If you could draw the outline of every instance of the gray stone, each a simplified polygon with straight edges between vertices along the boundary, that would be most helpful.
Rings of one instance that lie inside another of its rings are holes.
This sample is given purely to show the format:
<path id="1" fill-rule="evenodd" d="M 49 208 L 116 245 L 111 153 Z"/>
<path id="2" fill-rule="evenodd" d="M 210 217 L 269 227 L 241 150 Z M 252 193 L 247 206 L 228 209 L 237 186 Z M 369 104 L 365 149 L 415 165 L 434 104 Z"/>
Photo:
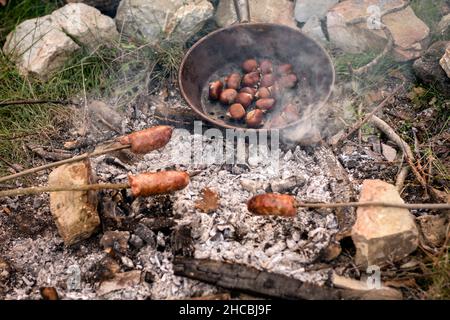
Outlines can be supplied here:
<path id="1" fill-rule="evenodd" d="M 296 0 L 295 5 L 295 19 L 300 22 L 307 22 L 311 17 L 315 16 L 319 19 L 324 18 L 328 10 L 339 2 L 338 0 Z"/>
<path id="2" fill-rule="evenodd" d="M 292 1 L 284 0 L 279 0 L 275 1 L 271 0 L 249 0 L 250 18 L 251 22 L 261 22 L 282 24 L 287 25 L 292 27 L 296 27 L 294 16 L 294 5 Z M 216 23 L 221 27 L 229 26 L 237 22 L 237 16 L 233 1 L 234 0 L 220 0 L 215 16 Z"/>
<path id="3" fill-rule="evenodd" d="M 108 105 L 102 101 L 97 100 L 93 100 L 88 103 L 88 112 L 91 118 L 97 120 L 98 123 L 105 125 L 104 122 L 120 131 L 121 129 L 122 117 L 112 106 Z"/>
<path id="4" fill-rule="evenodd" d="M 405 4 L 405 0 L 394 0 L 387 2 L 383 0 L 348 0 L 342 2 L 330 9 L 327 15 L 327 27 L 330 40 L 333 43 L 339 48 L 347 52 L 354 53 L 359 53 L 370 50 L 379 51 L 383 50 L 387 42 L 385 33 L 379 27 L 377 29 L 376 16 L 371 9 L 379 7 L 382 12 L 401 7 Z M 382 21 L 390 31 L 394 40 L 394 57 L 399 61 L 407 61 L 420 57 L 424 51 L 428 46 L 430 39 L 430 30 L 428 26 L 416 16 L 413 10 L 409 6 L 404 9 L 387 14 L 383 16 Z M 364 22 L 349 25 L 345 24 L 356 19 L 363 19 Z"/>
<path id="5" fill-rule="evenodd" d="M 407 256 L 417 248 L 418 244 L 418 231 L 413 217 L 407 209 L 387 207 L 374 207 L 359 207 L 357 210 L 357 218 L 352 230 L 352 239 L 355 245 L 356 251 L 355 261 L 358 266 L 364 269 L 372 265 L 383 266 L 390 262 L 395 262 Z M 363 183 L 359 202 L 374 201 L 403 204 L 404 203 L 399 194 L 395 186 L 379 180 L 365 180 Z"/>
<path id="6" fill-rule="evenodd" d="M 396 159 L 397 153 L 396 149 L 388 145 L 382 143 L 381 145 L 382 151 L 383 156 L 389 161 L 392 162 Z"/>
<path id="7" fill-rule="evenodd" d="M 117 11 L 116 20 L 117 28 L 127 34 L 143 38 L 150 43 L 154 44 L 165 38 L 169 38 L 183 42 L 201 30 L 206 20 L 212 17 L 214 8 L 210 2 L 205 0 L 155 0 L 151 1 L 145 0 L 122 0 Z"/>
<path id="8" fill-rule="evenodd" d="M 18 25 L 15 30 L 8 35 L 3 50 L 15 63 L 20 73 L 26 76 L 31 75 L 45 80 L 54 72 L 60 69 L 71 56 L 80 48 L 79 43 L 90 49 L 94 49 L 100 44 L 113 41 L 119 37 L 113 19 L 103 15 L 96 9 L 81 3 L 73 3 L 56 10 L 50 15 L 27 20 Z"/>
<path id="9" fill-rule="evenodd" d="M 439 23 L 436 31 L 440 36 L 449 37 L 450 35 L 450 14 L 444 16 Z"/>
<path id="10" fill-rule="evenodd" d="M 306 34 L 317 41 L 323 44 L 327 43 L 327 40 L 322 28 L 320 19 L 316 16 L 312 16 L 306 23 L 302 28 L 302 32 Z"/>
<path id="11" fill-rule="evenodd" d="M 83 3 L 70 3 L 59 9 L 54 11 L 51 15 L 52 20 L 56 22 L 64 32 L 78 42 L 91 49 L 94 49 L 103 43 L 109 43 L 115 41 L 120 37 L 113 19 L 103 14 L 95 8 Z"/>
<path id="12" fill-rule="evenodd" d="M 62 67 L 65 63 L 80 47 L 56 25 L 54 23 L 48 15 L 43 17 L 27 20 L 18 25 L 15 30 L 8 35 L 3 50 L 5 54 L 10 56 L 21 74 L 27 76 L 33 76 L 45 79 L 52 73 Z"/>
<path id="13" fill-rule="evenodd" d="M 443 56 L 440 60 L 439 62 L 441 66 L 446 73 L 449 78 L 450 78 L 450 45 L 448 45 Z"/>
<path id="14" fill-rule="evenodd" d="M 304 185 L 306 183 L 306 179 L 302 177 L 292 176 L 286 179 L 276 179 L 278 180 L 271 181 L 270 185 L 273 192 L 282 193 L 290 192 L 298 186 Z"/>
<path id="15" fill-rule="evenodd" d="M 440 64 L 440 60 L 445 53 L 447 47 L 450 46 L 450 41 L 440 41 L 433 44 L 424 54 L 421 58 L 415 61 L 413 65 L 413 69 L 415 74 L 420 80 L 426 84 L 432 85 L 436 85 L 443 94 L 450 95 L 450 80 L 446 73 Z"/>

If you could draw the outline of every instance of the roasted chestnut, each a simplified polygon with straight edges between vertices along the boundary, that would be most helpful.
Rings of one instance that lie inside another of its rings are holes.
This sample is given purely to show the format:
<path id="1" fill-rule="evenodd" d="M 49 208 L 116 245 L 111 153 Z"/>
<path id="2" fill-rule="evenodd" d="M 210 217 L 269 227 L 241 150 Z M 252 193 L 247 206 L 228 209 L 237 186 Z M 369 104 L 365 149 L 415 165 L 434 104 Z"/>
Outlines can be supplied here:
<path id="1" fill-rule="evenodd" d="M 236 90 L 234 89 L 224 89 L 220 95 L 220 102 L 228 105 L 234 103 L 236 99 L 238 94 Z"/>
<path id="2" fill-rule="evenodd" d="M 252 99 L 256 94 L 257 90 L 254 88 L 248 87 L 244 87 L 238 92 L 243 93 L 247 93 L 252 95 Z"/>
<path id="3" fill-rule="evenodd" d="M 293 72 L 293 66 L 290 64 L 283 64 L 279 66 L 278 65 L 277 72 L 282 75 L 288 74 Z"/>
<path id="4" fill-rule="evenodd" d="M 232 118 L 232 119 L 239 120 L 245 117 L 246 113 L 245 109 L 241 104 L 237 103 L 233 104 L 232 104 L 228 110 L 228 116 Z"/>
<path id="5" fill-rule="evenodd" d="M 296 86 L 298 80 L 296 75 L 291 73 L 283 76 L 280 78 L 279 83 L 282 88 L 292 88 Z"/>
<path id="6" fill-rule="evenodd" d="M 259 73 L 255 71 L 256 72 L 252 72 L 245 74 L 242 80 L 242 83 L 244 86 L 253 87 L 257 85 L 260 79 L 259 74 Z"/>
<path id="7" fill-rule="evenodd" d="M 255 96 L 257 99 L 261 99 L 270 98 L 271 96 L 271 90 L 268 88 L 264 87 L 260 87 L 257 92 Z"/>
<path id="8" fill-rule="evenodd" d="M 256 107 L 264 111 L 268 111 L 268 110 L 272 109 L 275 104 L 275 99 L 270 98 L 266 98 L 264 99 L 259 99 L 256 103 Z"/>
<path id="9" fill-rule="evenodd" d="M 241 81 L 241 75 L 238 73 L 231 73 L 226 79 L 226 84 L 227 88 L 234 89 L 236 90 L 239 89 Z"/>
<path id="10" fill-rule="evenodd" d="M 251 104 L 253 100 L 253 96 L 251 94 L 243 92 L 242 92 L 237 95 L 236 102 L 241 104 L 244 108 L 246 108 Z"/>
<path id="11" fill-rule="evenodd" d="M 273 63 L 269 60 L 262 60 L 260 63 L 260 69 L 262 74 L 266 74 L 274 72 L 273 71 Z"/>
<path id="12" fill-rule="evenodd" d="M 212 82 L 209 85 L 209 96 L 211 100 L 218 100 L 222 91 L 223 87 L 223 84 L 220 80 Z"/>
<path id="13" fill-rule="evenodd" d="M 242 65 L 242 69 L 246 72 L 244 73 L 249 73 L 257 70 L 258 66 L 258 64 L 256 60 L 254 59 L 249 59 L 245 61 L 244 62 Z"/>
<path id="14" fill-rule="evenodd" d="M 247 113 L 246 119 L 246 123 L 248 127 L 253 128 L 257 128 L 263 125 L 263 120 L 264 116 L 263 112 L 259 109 L 255 109 Z"/>
<path id="15" fill-rule="evenodd" d="M 260 85 L 262 87 L 268 87 L 272 86 L 275 82 L 276 79 L 274 74 L 265 74 L 264 76 L 263 74 Z"/>

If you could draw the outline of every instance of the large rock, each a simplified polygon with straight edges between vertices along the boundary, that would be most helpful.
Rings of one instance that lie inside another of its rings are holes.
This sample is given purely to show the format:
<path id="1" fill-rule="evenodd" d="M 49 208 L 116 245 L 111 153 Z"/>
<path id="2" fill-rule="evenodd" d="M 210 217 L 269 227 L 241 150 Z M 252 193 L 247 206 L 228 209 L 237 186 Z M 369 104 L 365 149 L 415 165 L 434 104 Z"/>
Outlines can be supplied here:
<path id="1" fill-rule="evenodd" d="M 16 66 L 21 74 L 35 76 L 45 79 L 50 74 L 64 65 L 64 64 L 80 47 L 56 25 L 49 16 L 27 20 L 18 25 L 14 31 L 8 35 L 3 49 L 5 54 L 9 55 L 12 60 L 15 61 Z"/>
<path id="2" fill-rule="evenodd" d="M 96 9 L 81 3 L 73 3 L 65 6 L 55 11 L 50 15 L 27 20 L 18 25 L 15 30 L 8 35 L 3 49 L 5 54 L 9 55 L 22 75 L 30 75 L 45 79 L 55 71 L 61 68 L 70 57 L 80 48 L 80 44 L 92 49 L 103 43 L 113 41 L 119 37 L 113 19 L 103 15 Z"/>
<path id="3" fill-rule="evenodd" d="M 123 0 L 118 7 L 116 18 L 116 22 L 118 29 L 130 35 L 140 37 L 153 44 L 166 37 L 179 41 L 185 41 L 199 31 L 203 26 L 207 19 L 212 18 L 214 9 L 211 3 L 206 0 L 200 0 L 196 1 L 192 0 L 154 0 L 150 1 L 146 0 Z"/>
<path id="4" fill-rule="evenodd" d="M 66 245 L 71 245 L 85 239 L 89 238 L 97 229 L 100 223 L 100 219 L 97 210 L 97 195 L 96 191 L 63 191 L 61 192 L 54 192 L 50 193 L 50 209 L 55 220 L 60 235 L 63 239 Z M 53 170 L 49 175 L 48 182 L 50 186 L 58 186 L 83 185 L 93 183 L 93 178 L 89 161 L 63 165 Z"/>
<path id="5" fill-rule="evenodd" d="M 250 18 L 252 22 L 257 22 L 274 23 L 287 25 L 292 27 L 296 27 L 296 23 L 294 17 L 294 3 L 288 0 L 279 0 L 275 1 L 269 0 L 249 0 Z M 218 6 L 215 18 L 217 25 L 221 27 L 228 26 L 237 22 L 237 16 L 233 1 L 234 0 L 221 0 Z"/>
<path id="6" fill-rule="evenodd" d="M 447 45 L 445 52 L 443 56 L 440 60 L 440 64 L 443 69 L 446 73 L 449 78 L 450 78 L 450 45 Z"/>
<path id="7" fill-rule="evenodd" d="M 433 44 L 424 54 L 421 58 L 415 61 L 413 65 L 413 69 L 415 74 L 420 80 L 426 84 L 433 85 L 439 88 L 441 92 L 447 95 L 450 95 L 450 79 L 440 64 L 440 60 L 446 52 L 446 48 L 450 47 L 450 41 L 440 41 Z"/>
<path id="8" fill-rule="evenodd" d="M 320 19 L 316 16 L 312 16 L 305 24 L 302 28 L 302 32 L 306 34 L 317 41 L 323 44 L 327 44 L 327 40 L 322 28 Z"/>
<path id="9" fill-rule="evenodd" d="M 295 19 L 300 22 L 304 22 L 308 21 L 311 17 L 315 16 L 321 19 L 325 17 L 328 10 L 339 2 L 338 0 L 296 0 L 295 7 Z"/>
<path id="10" fill-rule="evenodd" d="M 448 37 L 450 37 L 450 13 L 442 18 L 437 27 L 437 34 L 441 36 Z"/>
<path id="11" fill-rule="evenodd" d="M 119 38 L 119 34 L 116 28 L 114 20 L 107 16 L 100 13 L 100 11 L 83 3 L 71 3 L 55 11 L 51 14 L 51 18 L 56 22 L 65 33 L 80 43 L 87 47 L 92 48 L 98 47 L 99 43 L 112 42 Z"/>
<path id="12" fill-rule="evenodd" d="M 88 5 L 96 8 L 105 14 L 112 17 L 115 16 L 117 8 L 120 2 L 120 0 L 66 0 L 67 3 L 84 3 Z"/>
<path id="13" fill-rule="evenodd" d="M 381 267 L 389 262 L 396 261 L 405 257 L 415 250 L 418 245 L 418 230 L 415 224 L 413 217 L 407 209 L 394 208 L 390 207 L 359 207 L 357 210 L 357 218 L 352 230 L 352 238 L 356 248 L 356 253 L 355 262 L 360 267 L 365 268 L 371 265 L 377 265 Z M 395 186 L 379 180 L 364 180 L 360 197 L 360 202 L 369 201 L 377 201 L 400 204 L 404 203 L 397 191 Z"/>
<path id="14" fill-rule="evenodd" d="M 381 51 L 385 46 L 387 42 L 385 33 L 374 24 L 370 18 L 376 17 L 373 10 L 374 6 L 381 8 L 379 12 L 385 12 L 394 9 L 399 9 L 405 4 L 405 0 L 394 0 L 390 1 L 376 0 L 347 0 L 331 8 L 327 15 L 327 25 L 330 41 L 343 50 L 352 53 L 359 53 L 371 50 Z M 407 61 L 420 57 L 429 44 L 430 38 L 430 30 L 426 24 L 417 17 L 411 8 L 407 5 L 404 9 L 387 14 L 382 17 L 382 22 L 389 28 L 394 40 L 394 57 L 399 61 Z M 357 19 L 362 19 L 364 22 L 348 25 L 345 24 Z"/>

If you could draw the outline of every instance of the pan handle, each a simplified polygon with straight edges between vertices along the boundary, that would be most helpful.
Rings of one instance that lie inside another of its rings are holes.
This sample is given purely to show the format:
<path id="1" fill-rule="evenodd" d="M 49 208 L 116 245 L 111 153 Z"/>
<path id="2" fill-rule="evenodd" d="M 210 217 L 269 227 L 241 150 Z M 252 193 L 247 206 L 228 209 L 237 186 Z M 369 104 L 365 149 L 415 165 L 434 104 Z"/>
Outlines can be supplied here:
<path id="1" fill-rule="evenodd" d="M 250 16 L 249 1 L 247 0 L 233 0 L 234 2 L 235 9 L 237 14 L 238 20 L 241 23 L 246 23 L 250 22 Z"/>

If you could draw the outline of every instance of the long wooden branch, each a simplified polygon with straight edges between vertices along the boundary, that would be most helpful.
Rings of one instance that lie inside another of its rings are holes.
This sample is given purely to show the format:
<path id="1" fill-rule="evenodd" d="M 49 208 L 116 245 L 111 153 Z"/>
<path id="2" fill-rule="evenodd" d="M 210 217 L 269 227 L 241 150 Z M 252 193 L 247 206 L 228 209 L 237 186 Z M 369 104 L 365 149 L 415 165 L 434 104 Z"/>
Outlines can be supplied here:
<path id="1" fill-rule="evenodd" d="M 27 105 L 36 104 L 48 104 L 46 103 L 55 104 L 68 104 L 71 102 L 68 100 L 17 100 L 13 101 L 4 101 L 0 102 L 0 107 L 7 106 L 16 105 L 20 105 L 29 104 Z"/>
<path id="2" fill-rule="evenodd" d="M 247 292 L 263 296 L 286 299 L 329 300 L 341 299 L 341 290 L 304 282 L 282 275 L 274 273 L 258 270 L 254 268 L 239 264 L 233 264 L 217 261 L 205 259 L 197 259 L 185 257 L 175 257 L 173 263 L 174 274 L 198 280 L 231 290 L 238 290 L 243 292 Z"/>
<path id="3" fill-rule="evenodd" d="M 335 145 L 339 145 L 341 142 L 346 140 L 349 138 L 375 115 L 375 113 L 382 109 L 391 99 L 393 97 L 404 87 L 404 84 L 402 84 L 397 87 L 394 90 L 391 94 L 387 97 L 377 106 L 362 120 L 357 122 L 350 130 L 348 133 L 337 141 L 336 141 Z"/>
<path id="4" fill-rule="evenodd" d="M 420 184 L 424 188 L 425 192 L 429 191 L 432 197 L 435 201 L 444 202 L 448 202 L 448 195 L 444 195 L 438 190 L 429 185 L 415 164 L 416 160 L 412 151 L 409 145 L 395 132 L 393 128 L 389 126 L 386 122 L 376 116 L 372 116 L 371 123 L 377 127 L 381 131 L 391 140 L 395 142 L 403 152 L 406 160 L 413 173 Z"/>
<path id="5" fill-rule="evenodd" d="M 111 148 L 87 153 L 67 159 L 50 163 L 40 166 L 28 169 L 11 175 L 0 177 L 0 183 L 3 182 L 25 176 L 34 173 L 51 168 L 66 164 L 80 161 L 88 158 L 97 156 L 109 153 L 116 151 L 125 149 L 130 148 L 130 145 L 122 145 L 115 147 Z"/>

